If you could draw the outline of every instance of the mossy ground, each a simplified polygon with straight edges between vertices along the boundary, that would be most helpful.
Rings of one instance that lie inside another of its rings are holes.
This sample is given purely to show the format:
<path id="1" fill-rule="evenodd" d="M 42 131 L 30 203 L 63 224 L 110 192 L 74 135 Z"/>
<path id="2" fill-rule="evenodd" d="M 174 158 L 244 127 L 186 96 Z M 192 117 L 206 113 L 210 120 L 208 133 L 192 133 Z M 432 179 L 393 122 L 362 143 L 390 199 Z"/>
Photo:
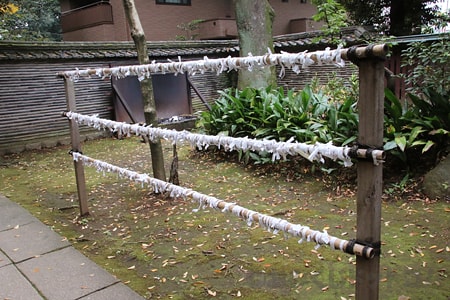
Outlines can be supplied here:
<path id="1" fill-rule="evenodd" d="M 148 188 L 113 175 L 104 175 L 91 168 L 85 168 L 89 195 L 90 216 L 79 219 L 73 165 L 66 146 L 53 149 L 5 156 L 0 161 L 0 192 L 27 209 L 41 220 L 69 239 L 77 248 L 146 298 L 177 299 L 235 298 L 250 299 L 351 299 L 355 295 L 355 257 L 324 247 L 315 250 L 312 243 L 299 244 L 297 239 L 265 231 L 255 224 L 249 225 L 232 215 L 209 209 L 192 212 L 197 205 L 189 201 L 153 194 Z M 180 185 L 266 214 L 275 216 L 319 230 L 325 229 L 332 235 L 343 238 L 354 238 L 356 229 L 355 188 L 326 186 L 320 177 L 298 167 L 294 170 L 283 167 L 255 168 L 228 161 L 213 153 L 203 154 L 184 146 L 178 148 Z M 427 201 L 419 197 L 414 201 L 393 201 L 385 194 L 382 210 L 382 249 L 380 283 L 380 299 L 397 299 L 401 294 L 416 299 L 448 299 L 450 292 L 448 274 L 450 267 L 449 250 L 449 203 Z M 92 157 L 140 172 L 151 172 L 148 145 L 140 143 L 137 138 L 121 140 L 108 139 L 85 142 L 83 152 Z M 171 144 L 165 144 L 167 168 L 170 164 Z"/>

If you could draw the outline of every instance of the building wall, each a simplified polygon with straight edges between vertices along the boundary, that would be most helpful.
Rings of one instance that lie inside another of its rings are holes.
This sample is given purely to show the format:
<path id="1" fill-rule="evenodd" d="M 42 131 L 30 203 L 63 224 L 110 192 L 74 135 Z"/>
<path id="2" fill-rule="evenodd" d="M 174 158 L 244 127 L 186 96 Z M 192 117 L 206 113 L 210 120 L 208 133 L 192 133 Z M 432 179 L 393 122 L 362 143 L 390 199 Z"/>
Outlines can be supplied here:
<path id="1" fill-rule="evenodd" d="M 273 25 L 273 33 L 275 36 L 280 35 L 292 33 L 290 29 L 290 21 L 296 19 L 309 18 L 316 13 L 316 9 L 314 5 L 311 4 L 311 1 L 305 1 L 308 3 L 303 3 L 299 0 L 288 0 L 288 2 L 283 2 L 280 0 L 269 0 L 269 1 L 275 12 L 275 17 Z M 320 26 L 316 26 L 317 29 L 320 29 Z"/>
<path id="2" fill-rule="evenodd" d="M 70 62 L 70 68 L 66 61 L 56 61 L 52 62 L 35 60 L 31 62 L 25 60 L 19 62 L 15 61 L 0 63 L 1 72 L 0 77 L 0 129 L 2 133 L 0 137 L 0 154 L 18 152 L 30 149 L 40 149 L 70 142 L 68 120 L 62 117 L 62 112 L 66 111 L 65 91 L 63 79 L 57 78 L 56 74 L 67 69 L 88 67 L 86 62 Z M 111 118 L 111 90 L 109 81 L 98 79 L 92 79 L 91 82 L 81 82 L 76 86 L 77 107 L 79 111 L 88 114 L 98 113 L 104 117 Z M 82 127 L 81 131 L 83 135 L 99 136 L 97 133 Z M 107 67 L 108 63 L 99 61 L 97 65 Z"/>
<path id="3" fill-rule="evenodd" d="M 135 0 L 137 10 L 148 41 L 152 41 L 175 40 L 177 35 L 185 35 L 184 31 L 181 30 L 176 26 L 184 23 L 188 23 L 194 20 L 227 19 L 234 19 L 234 10 L 233 1 L 229 0 L 192 0 L 191 6 L 177 5 L 157 5 L 154 0 Z M 63 40 L 68 41 L 131 41 L 131 36 L 126 20 L 123 7 L 121 0 L 109 0 L 112 7 L 114 24 L 101 25 L 63 33 Z M 274 9 L 275 13 L 275 17 L 273 27 L 273 35 L 279 35 L 292 33 L 290 29 L 290 21 L 294 19 L 309 18 L 315 13 L 315 7 L 309 3 L 303 3 L 299 0 L 289 0 L 287 3 L 280 0 L 269 0 L 270 3 Z M 68 0 L 61 0 L 61 8 L 63 13 L 69 9 Z"/>
<path id="4" fill-rule="evenodd" d="M 67 119 L 62 116 L 62 112 L 66 111 L 66 99 L 63 79 L 55 75 L 60 72 L 70 70 L 102 67 L 106 68 L 112 65 L 129 65 L 137 63 L 136 59 L 115 57 L 89 59 L 90 52 L 86 50 L 85 59 L 37 59 L 0 60 L 0 124 L 0 155 L 20 152 L 26 150 L 46 148 L 70 143 L 70 133 Z M 89 79 L 84 78 L 75 83 L 75 95 L 78 112 L 90 115 L 98 113 L 101 118 L 114 119 L 113 93 L 110 78 L 102 79 L 94 76 Z M 191 79 L 194 84 L 211 105 L 217 97 L 219 90 L 225 89 L 229 84 L 227 73 L 223 73 L 218 76 L 214 73 L 197 74 Z M 98 137 L 106 134 L 105 132 L 93 130 L 81 125 L 80 130 L 83 139 Z M 194 111 L 207 109 L 191 88 L 192 107 Z M 26 52 L 33 52 L 33 46 L 30 45 Z M 0 44 L 0 58 L 2 53 Z"/>
<path id="5" fill-rule="evenodd" d="M 120 32 L 115 31 L 115 25 L 107 24 L 97 26 L 93 27 L 85 28 L 81 30 L 72 31 L 64 33 L 63 36 L 64 41 L 110 41 L 123 40 L 120 38 L 127 34 L 120 35 Z"/>

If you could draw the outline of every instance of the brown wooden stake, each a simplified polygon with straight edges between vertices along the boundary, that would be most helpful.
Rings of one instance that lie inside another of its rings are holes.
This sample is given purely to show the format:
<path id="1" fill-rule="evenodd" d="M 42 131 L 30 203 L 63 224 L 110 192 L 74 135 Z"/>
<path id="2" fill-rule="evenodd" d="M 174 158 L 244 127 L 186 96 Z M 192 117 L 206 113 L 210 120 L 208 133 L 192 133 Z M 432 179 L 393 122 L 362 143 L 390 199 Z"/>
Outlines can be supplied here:
<path id="1" fill-rule="evenodd" d="M 358 104 L 359 118 L 359 131 L 358 140 L 360 144 L 375 148 L 383 146 L 384 88 L 384 61 L 380 58 L 373 57 L 358 60 L 359 68 L 359 100 Z M 368 244 L 376 249 L 380 248 L 382 176 L 382 164 L 375 166 L 373 162 L 367 161 L 359 161 L 357 171 L 357 232 L 356 237 L 357 243 Z M 356 256 L 356 299 L 370 300 L 379 298 L 379 275 L 380 261 L 379 250 L 371 260 L 360 256 Z"/>
<path id="2" fill-rule="evenodd" d="M 77 186 L 78 198 L 79 200 L 80 216 L 84 216 L 89 215 L 89 211 L 88 207 L 86 187 L 84 168 L 82 161 L 74 161 L 74 166 Z M 72 80 L 65 78 L 65 86 L 66 96 L 67 110 L 69 111 L 76 112 L 76 105 L 74 85 Z M 79 130 L 78 125 L 75 120 L 69 120 L 69 123 L 71 139 L 72 151 L 76 151 L 81 152 L 81 146 Z"/>

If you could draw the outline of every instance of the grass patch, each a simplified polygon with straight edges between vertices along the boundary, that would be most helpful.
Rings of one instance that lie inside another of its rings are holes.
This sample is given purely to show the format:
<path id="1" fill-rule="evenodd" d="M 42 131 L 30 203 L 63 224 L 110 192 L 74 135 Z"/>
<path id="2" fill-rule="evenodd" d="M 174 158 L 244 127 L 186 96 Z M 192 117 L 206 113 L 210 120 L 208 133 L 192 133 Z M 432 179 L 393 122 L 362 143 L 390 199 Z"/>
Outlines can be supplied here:
<path id="1" fill-rule="evenodd" d="M 154 194 L 145 187 L 111 175 L 97 173 L 93 168 L 86 168 L 90 217 L 79 219 L 73 165 L 66 146 L 52 149 L 5 156 L 0 161 L 0 192 L 24 207 L 41 220 L 69 239 L 75 247 L 146 298 L 171 299 L 230 299 L 238 297 L 245 299 L 296 299 L 300 298 L 323 299 L 352 299 L 355 287 L 355 257 L 324 247 L 315 250 L 312 243 L 298 244 L 298 239 L 285 239 L 282 233 L 275 235 L 254 224 L 249 226 L 234 216 L 209 209 L 193 212 L 197 205 L 189 201 Z M 197 152 L 187 147 L 179 147 L 179 173 L 181 185 L 251 209 L 319 230 L 325 229 L 332 235 L 344 238 L 355 238 L 356 210 L 354 188 L 336 196 L 337 186 L 328 187 L 319 176 L 311 176 L 301 168 L 293 170 L 287 166 L 264 168 L 254 168 L 228 161 L 222 156 Z M 449 255 L 448 202 L 394 201 L 387 195 L 383 204 L 382 247 L 380 290 L 380 299 L 397 299 L 401 294 L 416 299 L 446 299 L 450 294 L 448 272 L 450 268 Z M 83 152 L 90 156 L 139 172 L 151 173 L 148 145 L 140 143 L 136 137 L 124 140 L 102 140 L 85 142 Z M 168 142 L 164 147 L 168 170 L 172 148 Z"/>

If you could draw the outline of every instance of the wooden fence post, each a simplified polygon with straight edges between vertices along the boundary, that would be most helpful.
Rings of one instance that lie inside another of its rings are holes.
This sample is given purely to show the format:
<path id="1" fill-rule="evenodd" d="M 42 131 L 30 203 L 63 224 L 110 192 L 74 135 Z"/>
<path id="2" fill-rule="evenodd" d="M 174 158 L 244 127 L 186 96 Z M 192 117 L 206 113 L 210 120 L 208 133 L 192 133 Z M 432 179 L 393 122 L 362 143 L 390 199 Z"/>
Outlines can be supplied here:
<path id="1" fill-rule="evenodd" d="M 361 145 L 373 148 L 383 147 L 384 95 L 384 62 L 383 57 L 371 57 L 358 60 L 359 70 L 359 100 L 358 104 L 359 120 L 359 129 L 358 140 Z M 381 229 L 381 206 L 382 184 L 382 164 L 376 165 L 370 161 L 359 161 L 357 169 L 357 227 L 356 242 L 363 244 L 370 244 L 376 249 L 380 249 Z M 361 256 L 356 256 L 356 299 L 370 300 L 379 298 L 380 262 L 379 250 L 371 260 Z"/>
<path id="2" fill-rule="evenodd" d="M 74 161 L 74 165 L 77 187 L 78 196 L 79 202 L 80 216 L 84 216 L 89 215 L 86 187 L 84 168 L 82 161 Z M 76 110 L 76 103 L 74 85 L 73 81 L 64 77 L 66 96 L 67 110 L 75 112 Z M 75 120 L 69 120 L 72 150 L 73 151 L 81 152 L 81 146 L 79 130 L 78 125 Z"/>

